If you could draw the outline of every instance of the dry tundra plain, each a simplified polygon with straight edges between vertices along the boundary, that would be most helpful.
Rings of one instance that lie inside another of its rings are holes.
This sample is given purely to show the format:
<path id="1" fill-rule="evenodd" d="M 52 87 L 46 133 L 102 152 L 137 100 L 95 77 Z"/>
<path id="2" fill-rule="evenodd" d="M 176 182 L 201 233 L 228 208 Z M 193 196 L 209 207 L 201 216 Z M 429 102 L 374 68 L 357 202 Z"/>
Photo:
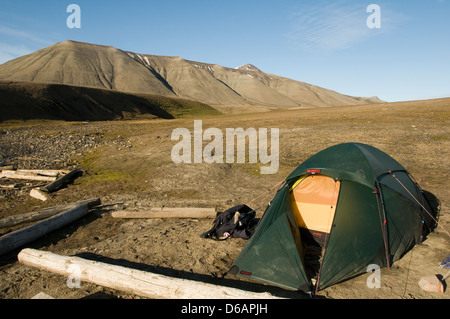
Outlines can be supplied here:
<path id="1" fill-rule="evenodd" d="M 273 186 L 280 182 L 296 167 L 310 156 L 327 147 L 344 142 L 356 142 L 369 144 L 389 154 L 406 167 L 424 189 L 436 195 L 441 201 L 440 225 L 423 244 L 417 246 L 392 266 L 392 270 L 382 269 L 381 289 L 369 289 L 366 283 L 369 273 L 319 291 L 318 298 L 355 299 L 450 299 L 448 288 L 443 294 L 423 291 L 417 283 L 423 275 L 443 274 L 447 271 L 437 266 L 449 255 L 450 239 L 444 230 L 449 229 L 450 189 L 448 180 L 450 159 L 450 99 L 434 100 L 339 107 L 300 109 L 244 113 L 227 109 L 229 113 L 215 116 L 191 117 L 169 120 L 140 120 L 96 122 L 20 121 L 1 123 L 0 147 L 4 162 L 16 164 L 21 168 L 81 168 L 86 172 L 70 185 L 50 195 L 50 199 L 44 202 L 30 197 L 26 191 L 2 190 L 0 201 L 0 218 L 37 210 L 41 208 L 96 197 L 101 198 L 103 204 L 79 220 L 31 243 L 26 246 L 65 255 L 74 255 L 168 275 L 258 291 L 267 291 L 282 296 L 302 298 L 299 294 L 244 281 L 228 276 L 223 279 L 216 278 L 228 269 L 245 244 L 245 240 L 233 239 L 220 243 L 198 237 L 211 227 L 211 220 L 197 219 L 118 219 L 111 216 L 112 210 L 144 210 L 154 206 L 186 207 L 211 207 L 222 210 L 237 204 L 246 203 L 262 212 L 274 193 Z M 261 163 L 173 163 L 170 152 L 177 142 L 170 138 L 175 128 L 186 128 L 192 132 L 195 120 L 202 120 L 203 129 L 216 128 L 225 132 L 225 128 L 279 128 L 279 168 L 275 174 L 260 174 Z M 80 288 L 69 288 L 63 276 L 25 266 L 16 261 L 19 249 L 0 257 L 0 299 L 28 299 L 42 291 L 56 298 L 141 298 L 135 295 L 83 282 Z M 2 235 L 14 229 L 2 229 Z"/>

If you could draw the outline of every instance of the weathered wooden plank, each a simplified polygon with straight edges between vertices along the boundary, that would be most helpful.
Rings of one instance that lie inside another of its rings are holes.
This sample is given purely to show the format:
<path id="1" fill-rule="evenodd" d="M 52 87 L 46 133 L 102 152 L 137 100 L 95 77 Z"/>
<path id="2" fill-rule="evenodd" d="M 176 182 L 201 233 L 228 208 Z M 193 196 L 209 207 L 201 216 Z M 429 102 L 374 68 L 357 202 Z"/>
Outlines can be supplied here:
<path id="1" fill-rule="evenodd" d="M 48 195 L 40 190 L 39 188 L 34 188 L 30 191 L 29 195 L 34 198 L 38 199 L 42 201 L 47 201 L 48 199 Z"/>
<path id="2" fill-rule="evenodd" d="M 47 176 L 35 174 L 28 172 L 21 171 L 15 170 L 4 170 L 0 172 L 0 178 L 19 179 L 27 180 L 46 181 L 54 181 L 58 178 L 55 176 Z"/>
<path id="3" fill-rule="evenodd" d="M 128 211 L 124 210 L 111 212 L 111 216 L 117 218 L 196 218 L 200 219 L 205 218 L 215 218 L 217 214 L 215 208 L 195 208 L 191 207 L 177 208 L 171 208 L 165 207 L 163 208 L 151 208 L 150 210 L 142 211 Z"/>

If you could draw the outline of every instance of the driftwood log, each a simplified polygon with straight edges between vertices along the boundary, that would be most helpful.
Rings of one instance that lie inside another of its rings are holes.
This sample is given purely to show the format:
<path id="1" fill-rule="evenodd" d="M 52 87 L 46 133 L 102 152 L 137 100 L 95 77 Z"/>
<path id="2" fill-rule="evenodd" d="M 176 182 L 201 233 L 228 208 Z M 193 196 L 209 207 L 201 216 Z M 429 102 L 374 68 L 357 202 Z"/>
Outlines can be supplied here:
<path id="1" fill-rule="evenodd" d="M 81 205 L 86 204 L 90 208 L 97 206 L 101 204 L 100 198 L 94 198 L 69 204 L 50 207 L 38 211 L 2 218 L 4 219 L 0 219 L 0 228 L 4 228 L 11 227 L 24 223 L 33 222 L 37 221 L 42 220 L 60 213 L 69 208 L 73 205 Z"/>
<path id="2" fill-rule="evenodd" d="M 234 288 L 215 285 L 191 280 L 175 278 L 153 273 L 95 261 L 88 260 L 77 257 L 71 257 L 63 256 L 53 253 L 28 248 L 22 250 L 18 256 L 18 261 L 26 265 L 66 276 L 68 284 L 83 281 L 149 298 L 188 299 L 270 299 L 280 299 L 268 293 L 261 293 L 251 292 Z"/>
<path id="3" fill-rule="evenodd" d="M 67 209 L 53 216 L 29 226 L 20 229 L 7 234 L 0 237 L 0 256 L 33 241 L 80 218 L 87 214 L 89 210 L 89 205 L 85 203 L 81 204 L 68 205 Z"/>
<path id="4" fill-rule="evenodd" d="M 76 178 L 80 176 L 82 174 L 82 170 L 78 169 L 75 169 L 59 178 L 53 182 L 46 186 L 41 189 L 42 191 L 50 193 L 54 191 L 64 185 L 72 181 Z"/>
<path id="5" fill-rule="evenodd" d="M 190 207 L 180 208 L 173 208 L 165 207 L 163 208 L 152 208 L 147 211 L 128 211 L 124 210 L 111 212 L 111 216 L 117 218 L 196 218 L 200 219 L 205 218 L 216 218 L 216 210 L 213 208 L 194 208 Z"/>
<path id="6" fill-rule="evenodd" d="M 0 228 L 12 227 L 23 223 L 32 222 L 40 220 L 45 219 L 61 212 L 68 208 L 66 206 L 61 206 L 57 207 L 53 207 L 40 211 L 7 217 L 0 220 Z"/>

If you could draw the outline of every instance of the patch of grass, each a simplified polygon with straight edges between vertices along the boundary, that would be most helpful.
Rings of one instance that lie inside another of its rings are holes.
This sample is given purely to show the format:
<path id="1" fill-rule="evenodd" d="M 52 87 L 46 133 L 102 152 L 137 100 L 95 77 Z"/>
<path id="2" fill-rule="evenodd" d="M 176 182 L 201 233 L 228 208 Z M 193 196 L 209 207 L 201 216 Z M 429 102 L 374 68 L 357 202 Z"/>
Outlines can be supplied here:
<path id="1" fill-rule="evenodd" d="M 82 168 L 87 170 L 89 171 L 93 169 L 95 165 L 95 162 L 103 155 L 104 151 L 100 149 L 96 149 L 96 150 L 90 152 L 86 155 L 79 159 L 77 161 Z"/>
<path id="2" fill-rule="evenodd" d="M 158 105 L 163 109 L 174 116 L 175 118 L 188 117 L 211 116 L 218 115 L 222 114 L 220 112 L 205 104 L 193 101 L 184 101 L 184 103 L 173 103 L 162 105 Z"/>
<path id="3" fill-rule="evenodd" d="M 250 164 L 246 163 L 248 164 L 242 164 L 242 166 L 241 167 L 244 172 L 251 175 L 260 175 L 260 167 L 258 165 L 254 164 Z"/>
<path id="4" fill-rule="evenodd" d="M 105 157 L 105 151 L 101 149 L 97 149 L 92 151 L 77 161 L 80 167 L 88 172 L 88 174 L 85 174 L 85 178 L 82 179 L 84 183 L 95 183 L 99 182 L 120 181 L 126 181 L 132 178 L 131 174 L 101 164 Z"/>
<path id="5" fill-rule="evenodd" d="M 186 189 L 182 190 L 175 190 L 167 191 L 163 193 L 163 197 L 179 199 L 204 199 L 204 198 L 198 190 L 190 189 Z"/>
<path id="6" fill-rule="evenodd" d="M 107 171 L 102 171 L 100 172 L 96 172 L 89 174 L 89 175 L 85 181 L 87 183 L 105 182 L 114 181 L 124 181 L 129 180 L 131 179 L 131 175 L 126 173 L 121 172 Z"/>
<path id="7" fill-rule="evenodd" d="M 445 135 L 435 135 L 430 138 L 434 141 L 446 141 L 450 139 L 449 136 Z"/>

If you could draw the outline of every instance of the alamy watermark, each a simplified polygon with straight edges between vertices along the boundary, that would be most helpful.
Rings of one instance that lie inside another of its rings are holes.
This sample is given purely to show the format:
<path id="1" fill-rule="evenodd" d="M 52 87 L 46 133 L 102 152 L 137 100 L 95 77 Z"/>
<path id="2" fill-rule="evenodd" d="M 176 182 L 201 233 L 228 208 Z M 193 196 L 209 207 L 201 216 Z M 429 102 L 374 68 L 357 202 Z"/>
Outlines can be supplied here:
<path id="1" fill-rule="evenodd" d="M 208 128 L 203 131 L 202 120 L 194 120 L 194 125 L 193 134 L 188 128 L 177 128 L 172 131 L 171 140 L 182 140 L 172 147 L 171 156 L 173 163 L 245 163 L 248 156 L 248 163 L 260 163 L 269 165 L 260 167 L 260 174 L 274 174 L 278 171 L 279 165 L 279 128 L 270 128 L 270 154 L 268 151 L 268 128 L 256 128 L 226 128 L 225 134 L 219 128 Z M 203 147 L 203 141 L 210 141 L 207 145 Z M 224 137 L 225 139 L 225 154 L 224 151 Z"/>
<path id="2" fill-rule="evenodd" d="M 371 4 L 367 6 L 366 11 L 367 13 L 371 13 L 366 20 L 366 24 L 368 28 L 372 29 L 376 28 L 377 29 L 381 29 L 381 7 L 377 4 Z M 71 13 L 68 17 L 66 21 L 67 27 L 71 29 L 76 28 L 81 28 L 81 7 L 77 4 L 71 4 L 67 6 L 66 12 Z"/>
<path id="3" fill-rule="evenodd" d="M 67 18 L 66 23 L 67 27 L 71 29 L 76 28 L 81 28 L 81 9 L 79 5 L 75 4 L 71 4 L 67 7 L 66 11 L 67 13 L 71 13 Z"/>
<path id="4" fill-rule="evenodd" d="M 81 278 L 82 270 L 80 266 L 76 264 L 70 264 L 66 266 L 66 269 L 69 274 L 68 279 L 67 277 L 66 283 L 67 287 L 71 289 L 77 288 L 81 288 Z"/>
<path id="5" fill-rule="evenodd" d="M 379 5 L 377 4 L 371 4 L 366 8 L 367 13 L 371 13 L 368 17 L 366 21 L 366 24 L 368 28 L 372 29 L 377 28 L 375 29 L 380 29 L 381 27 L 381 9 Z"/>
<path id="6" fill-rule="evenodd" d="M 371 264 L 367 267 L 366 271 L 369 273 L 373 273 L 367 277 L 366 283 L 367 287 L 371 289 L 377 288 L 381 288 L 381 275 L 380 266 L 376 264 Z"/>

